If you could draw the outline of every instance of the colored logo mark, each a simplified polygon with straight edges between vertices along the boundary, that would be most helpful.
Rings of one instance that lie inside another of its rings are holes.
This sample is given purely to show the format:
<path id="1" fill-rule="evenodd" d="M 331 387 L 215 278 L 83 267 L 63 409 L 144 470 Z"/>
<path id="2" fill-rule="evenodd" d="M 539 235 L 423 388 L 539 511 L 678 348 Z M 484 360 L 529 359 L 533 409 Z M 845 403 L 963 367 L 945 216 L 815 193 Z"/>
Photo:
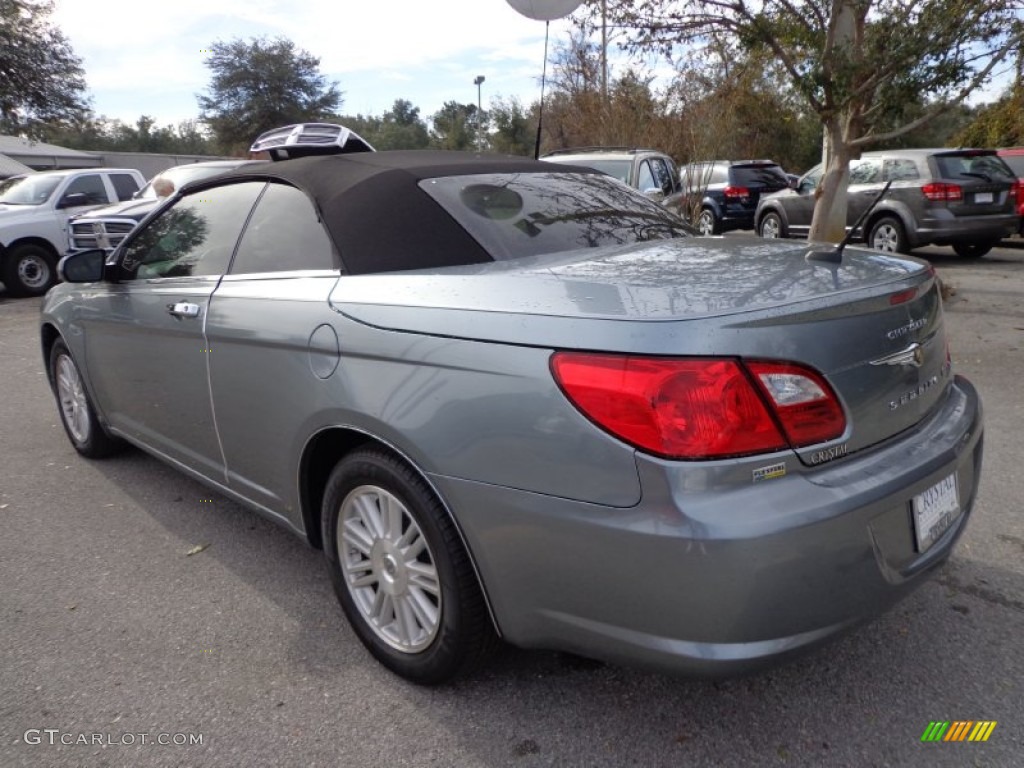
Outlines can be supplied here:
<path id="1" fill-rule="evenodd" d="M 967 741 L 988 741 L 998 721 L 931 721 L 921 737 L 921 742 L 954 741 L 958 742 Z"/>

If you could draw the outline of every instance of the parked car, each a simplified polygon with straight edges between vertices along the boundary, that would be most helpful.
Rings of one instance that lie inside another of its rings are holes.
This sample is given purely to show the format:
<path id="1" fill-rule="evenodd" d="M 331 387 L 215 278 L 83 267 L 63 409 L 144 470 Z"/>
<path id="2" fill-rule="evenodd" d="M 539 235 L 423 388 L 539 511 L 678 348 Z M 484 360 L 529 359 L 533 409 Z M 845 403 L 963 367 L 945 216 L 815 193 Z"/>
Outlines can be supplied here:
<path id="1" fill-rule="evenodd" d="M 25 176 L 0 192 L 0 279 L 13 296 L 42 295 L 56 280 L 56 267 L 59 259 L 67 250 L 68 237 L 67 232 L 68 220 L 77 213 L 120 200 L 128 200 L 146 181 L 135 169 L 95 169 L 44 171 Z"/>
<path id="2" fill-rule="evenodd" d="M 903 149 L 868 153 L 850 164 L 847 224 L 849 230 L 889 180 L 894 182 L 854 237 L 881 251 L 904 253 L 925 245 L 950 245 L 961 257 L 980 257 L 1020 226 L 1017 205 L 1021 187 L 1006 163 L 993 150 L 965 149 Z M 796 188 L 765 197 L 759 203 L 756 218 L 758 233 L 763 237 L 807 237 L 815 204 L 814 192 L 823 176 L 820 164 L 804 174 Z"/>
<path id="3" fill-rule="evenodd" d="M 206 161 L 174 166 L 165 170 L 155 176 L 129 200 L 90 211 L 75 217 L 69 227 L 69 250 L 79 250 L 99 247 L 111 250 L 144 218 L 164 201 L 166 197 L 190 182 L 210 177 L 239 167 L 245 164 L 258 161 L 239 159 Z M 163 196 L 157 194 L 158 188 L 165 192 Z"/>
<path id="4" fill-rule="evenodd" d="M 997 154 L 1010 168 L 1017 177 L 1018 181 L 1017 211 L 1021 218 L 1018 230 L 1019 234 L 1024 234 L 1024 194 L 1022 194 L 1022 188 L 1024 188 L 1024 147 L 1014 147 L 1010 148 L 1002 148 L 997 150 Z"/>
<path id="5" fill-rule="evenodd" d="M 981 475 L 983 414 L 975 387 L 952 372 L 937 277 L 926 262 L 853 248 L 815 252 L 796 242 L 691 237 L 680 218 L 603 172 L 521 158 L 432 151 L 360 152 L 250 166 L 194 184 L 130 233 L 111 256 L 98 249 L 68 254 L 41 310 L 42 351 L 62 422 L 73 447 L 86 458 L 106 457 L 127 440 L 322 548 L 338 599 L 361 642 L 389 669 L 419 683 L 443 682 L 479 661 L 496 640 L 687 673 L 728 674 L 787 657 L 877 614 L 916 588 L 949 556 L 969 517 Z"/>
<path id="6" fill-rule="evenodd" d="M 556 150 L 544 155 L 539 159 L 549 162 L 578 165 L 599 170 L 640 191 L 650 199 L 660 203 L 678 214 L 682 214 L 682 191 L 675 162 L 667 155 L 656 150 L 624 147 L 584 147 Z"/>
<path id="7" fill-rule="evenodd" d="M 758 202 L 762 195 L 788 188 L 790 183 L 787 175 L 779 165 L 770 160 L 730 161 L 719 160 L 693 163 L 683 166 L 681 174 L 681 183 L 690 208 L 695 211 L 699 208 L 697 227 L 702 235 L 715 235 L 734 230 L 754 229 L 754 215 Z"/>

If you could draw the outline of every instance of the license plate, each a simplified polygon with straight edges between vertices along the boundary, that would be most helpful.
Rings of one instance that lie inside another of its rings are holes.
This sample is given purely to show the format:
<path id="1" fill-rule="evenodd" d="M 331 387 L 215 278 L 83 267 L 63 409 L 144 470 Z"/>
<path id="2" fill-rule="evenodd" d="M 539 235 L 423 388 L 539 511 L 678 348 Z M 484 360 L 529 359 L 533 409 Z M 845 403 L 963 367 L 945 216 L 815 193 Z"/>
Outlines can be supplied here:
<path id="1" fill-rule="evenodd" d="M 960 508 L 956 474 L 951 474 L 923 492 L 913 497 L 912 504 L 917 551 L 924 552 L 930 548 L 953 523 L 960 514 Z"/>
<path id="2" fill-rule="evenodd" d="M 980 192 L 975 194 L 975 203 L 980 204 L 984 204 L 991 203 L 994 201 L 993 192 Z"/>

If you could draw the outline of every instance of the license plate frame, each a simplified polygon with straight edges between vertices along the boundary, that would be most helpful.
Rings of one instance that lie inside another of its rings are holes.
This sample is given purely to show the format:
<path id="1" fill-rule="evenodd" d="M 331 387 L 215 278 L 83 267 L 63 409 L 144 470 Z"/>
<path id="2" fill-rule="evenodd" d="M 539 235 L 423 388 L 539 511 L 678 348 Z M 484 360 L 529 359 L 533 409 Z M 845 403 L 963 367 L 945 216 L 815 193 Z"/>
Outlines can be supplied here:
<path id="1" fill-rule="evenodd" d="M 954 523 L 962 515 L 957 477 L 955 471 L 912 498 L 911 505 L 916 546 L 919 553 L 926 552 Z"/>

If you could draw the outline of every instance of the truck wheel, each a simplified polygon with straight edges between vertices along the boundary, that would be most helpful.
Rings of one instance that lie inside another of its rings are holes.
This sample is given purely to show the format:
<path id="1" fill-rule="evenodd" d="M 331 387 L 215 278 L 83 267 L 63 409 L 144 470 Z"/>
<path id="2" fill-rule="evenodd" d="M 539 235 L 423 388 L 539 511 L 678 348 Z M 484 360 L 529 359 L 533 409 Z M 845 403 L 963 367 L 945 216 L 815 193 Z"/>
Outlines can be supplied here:
<path id="1" fill-rule="evenodd" d="M 56 260 L 49 250 L 41 246 L 33 244 L 24 244 L 11 249 L 6 256 L 3 263 L 2 279 L 9 293 L 15 296 L 36 296 L 44 294 L 57 281 Z"/>

